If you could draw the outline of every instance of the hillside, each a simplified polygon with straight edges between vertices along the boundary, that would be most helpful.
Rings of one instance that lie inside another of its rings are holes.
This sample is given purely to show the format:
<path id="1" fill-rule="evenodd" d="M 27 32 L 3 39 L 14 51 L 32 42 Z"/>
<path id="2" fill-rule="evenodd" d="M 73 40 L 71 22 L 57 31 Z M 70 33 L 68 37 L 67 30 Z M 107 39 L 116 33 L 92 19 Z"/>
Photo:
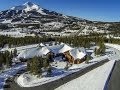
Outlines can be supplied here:
<path id="1" fill-rule="evenodd" d="M 71 16 L 66 15 L 45 9 L 31 2 L 26 2 L 25 4 L 17 6 L 15 6 L 7 10 L 3 11 L 0 12 L 0 29 L 1 31 L 8 30 L 9 32 L 14 30 L 17 31 L 27 33 L 33 33 L 38 35 L 39 33 L 39 36 L 44 36 L 42 35 L 49 36 L 69 36 L 78 35 L 76 36 L 83 35 L 88 35 L 92 33 L 102 33 L 100 34 L 108 33 L 106 34 L 110 33 L 109 31 L 109 27 L 111 26 L 115 24 L 116 26 L 116 23 L 101 22 L 97 21 L 92 21 L 81 18 L 79 18 Z M 112 30 L 115 27 L 113 26 Z M 12 36 L 10 35 L 8 34 L 8 36 Z M 3 35 L 2 33 L 1 35 Z"/>

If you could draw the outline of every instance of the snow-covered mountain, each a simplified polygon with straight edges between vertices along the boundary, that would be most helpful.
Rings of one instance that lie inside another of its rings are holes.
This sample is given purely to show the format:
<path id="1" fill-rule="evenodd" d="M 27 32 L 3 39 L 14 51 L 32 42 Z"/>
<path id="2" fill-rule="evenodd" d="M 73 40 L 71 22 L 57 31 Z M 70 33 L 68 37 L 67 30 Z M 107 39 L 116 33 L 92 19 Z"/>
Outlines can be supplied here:
<path id="1" fill-rule="evenodd" d="M 7 23 L 14 25 L 16 27 L 20 26 L 21 24 L 25 24 L 26 26 L 26 24 L 31 27 L 31 26 L 37 28 L 35 27 L 39 28 L 38 27 L 43 30 L 56 30 L 56 29 L 58 30 L 68 28 L 70 24 L 74 23 L 73 22 L 77 23 L 78 21 L 82 22 L 86 21 L 85 19 L 77 18 L 72 16 L 68 16 L 60 13 L 54 12 L 56 11 L 51 11 L 43 8 L 38 5 L 35 4 L 31 2 L 26 2 L 25 4 L 13 7 L 7 10 L 3 11 L 0 12 L 0 23 L 5 24 L 9 24 Z"/>
<path id="2" fill-rule="evenodd" d="M 61 20 L 68 19 L 69 17 L 69 20 L 75 20 L 73 19 L 77 20 L 77 18 L 70 17 L 56 12 L 54 11 L 50 11 L 41 7 L 40 6 L 30 2 L 26 2 L 25 4 L 13 7 L 7 10 L 3 11 L 0 12 L 0 21 L 4 21 L 11 20 L 11 22 L 22 22 L 20 21 L 27 22 L 25 21 L 30 22 L 30 21 L 32 22 L 36 21 L 40 22 L 44 21 L 42 22 L 47 21 L 45 22 L 49 21 L 47 22 L 52 21 L 57 21 L 59 22 Z"/>
<path id="3" fill-rule="evenodd" d="M 46 34 L 49 35 L 53 35 L 53 31 L 55 36 L 56 35 L 60 36 L 65 34 L 65 36 L 68 35 L 76 35 L 87 34 L 99 31 L 100 33 L 104 33 L 103 29 L 104 30 L 106 30 L 109 26 L 109 24 L 101 22 L 95 22 L 91 21 L 81 18 L 65 15 L 57 12 L 48 10 L 43 8 L 38 5 L 31 2 L 26 2 L 25 4 L 17 6 L 15 6 L 7 10 L 3 11 L 0 12 L 0 26 L 1 24 L 8 25 L 9 23 L 9 26 L 1 26 L 2 29 L 9 27 L 12 28 L 13 26 L 14 30 L 16 28 L 23 28 L 23 27 L 27 29 L 26 32 L 28 32 L 28 29 L 34 29 L 35 32 L 40 33 L 42 30 L 43 32 L 43 33 L 47 31 L 47 32 L 49 31 L 50 32 Z M 35 30 L 37 27 L 38 31 Z M 57 31 L 59 32 L 56 32 Z"/>
<path id="4" fill-rule="evenodd" d="M 39 7 L 39 6 L 35 4 L 30 2 L 26 2 L 25 4 L 18 6 L 13 7 L 9 10 L 13 10 L 17 11 L 21 10 L 26 12 L 31 11 L 35 11 L 40 13 L 41 14 L 46 14 L 42 11 L 43 9 Z"/>

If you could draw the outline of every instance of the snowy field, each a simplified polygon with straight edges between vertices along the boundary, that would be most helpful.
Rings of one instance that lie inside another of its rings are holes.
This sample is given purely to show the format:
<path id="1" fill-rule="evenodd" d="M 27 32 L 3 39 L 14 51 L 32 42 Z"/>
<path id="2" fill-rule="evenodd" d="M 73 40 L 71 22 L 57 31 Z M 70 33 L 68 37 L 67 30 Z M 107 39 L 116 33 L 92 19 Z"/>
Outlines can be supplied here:
<path id="1" fill-rule="evenodd" d="M 104 44 L 112 49 L 109 49 L 113 52 L 107 56 L 109 56 L 109 60 L 120 60 L 120 45 L 116 44 L 105 43 L 107 44 Z"/>
<path id="2" fill-rule="evenodd" d="M 116 44 L 114 44 L 106 43 L 105 45 L 116 49 L 120 51 L 120 45 Z"/>
<path id="3" fill-rule="evenodd" d="M 19 53 L 25 50 L 33 48 L 38 46 L 40 44 L 33 44 L 31 45 L 22 46 L 18 47 L 10 48 L 6 47 L 1 49 L 0 52 L 8 51 L 12 52 L 10 51 L 14 51 L 14 49 L 17 49 L 18 54 Z"/>
<path id="4" fill-rule="evenodd" d="M 54 90 L 103 90 L 107 79 L 110 73 L 115 62 L 116 61 L 109 61 L 109 62 L 91 71 L 82 76 L 67 83 L 61 86 Z"/>
<path id="5" fill-rule="evenodd" d="M 55 80 L 57 80 L 61 78 L 71 74 L 75 72 L 79 71 L 87 67 L 103 60 L 107 59 L 109 57 L 105 56 L 101 56 L 103 57 L 99 57 L 95 59 L 91 60 L 89 64 L 86 64 L 84 61 L 82 64 L 74 65 L 71 67 L 66 71 L 65 69 L 61 68 L 57 67 L 59 68 L 56 67 L 52 72 L 52 76 L 48 77 L 50 76 L 43 76 L 42 78 L 38 78 L 34 76 L 29 75 L 31 74 L 25 73 L 23 74 L 18 77 L 17 82 L 19 86 L 24 87 L 32 87 L 41 85 L 46 83 L 51 82 Z M 60 61 L 59 64 L 60 66 Z"/>
<path id="6" fill-rule="evenodd" d="M 2 31 L 1 30 L 0 35 L 13 37 L 18 38 L 19 37 L 32 36 L 34 37 L 35 35 L 34 34 L 22 33 L 18 31 L 13 31 L 5 32 L 7 31 Z"/>

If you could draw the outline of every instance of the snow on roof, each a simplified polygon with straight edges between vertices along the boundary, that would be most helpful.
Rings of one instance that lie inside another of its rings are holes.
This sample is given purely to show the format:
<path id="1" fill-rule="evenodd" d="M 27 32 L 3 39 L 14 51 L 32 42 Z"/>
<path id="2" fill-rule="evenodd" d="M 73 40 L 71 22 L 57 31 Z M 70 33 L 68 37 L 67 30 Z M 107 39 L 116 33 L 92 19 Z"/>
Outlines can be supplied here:
<path id="1" fill-rule="evenodd" d="M 70 55 L 75 59 L 73 60 L 80 59 L 81 59 L 85 57 L 86 53 L 86 52 L 81 51 L 83 50 L 77 49 L 73 49 L 71 50 L 70 51 Z"/>
<path id="2" fill-rule="evenodd" d="M 39 50 L 38 51 L 36 55 L 39 56 L 45 55 L 50 52 L 48 48 L 47 47 L 43 47 Z"/>
<path id="3" fill-rule="evenodd" d="M 46 47 L 41 47 L 43 48 L 37 47 L 35 48 L 34 48 L 27 50 L 24 51 L 18 55 L 18 58 L 26 58 L 24 59 L 32 58 L 36 56 L 42 56 L 47 54 L 48 52 L 49 54 L 49 49 Z"/>
<path id="4" fill-rule="evenodd" d="M 50 46 L 48 47 L 51 51 L 52 52 L 56 54 L 61 53 L 63 53 L 72 49 L 73 49 L 73 48 L 65 44 L 61 44 L 61 45 Z"/>
<path id="5" fill-rule="evenodd" d="M 41 56 L 45 55 L 49 52 L 51 51 L 52 52 L 55 54 L 63 53 L 67 51 L 74 49 L 73 48 L 65 44 L 58 45 L 50 46 L 45 46 L 45 45 L 41 43 L 40 45 L 41 47 L 36 46 L 38 47 L 34 47 L 30 49 L 28 49 L 22 52 L 18 55 L 18 58 L 23 58 L 27 59 L 28 58 L 32 58 L 36 56 Z"/>
<path id="6" fill-rule="evenodd" d="M 65 44 L 63 44 L 62 47 L 58 52 L 59 53 L 63 53 L 72 49 L 71 47 Z"/>
<path id="7" fill-rule="evenodd" d="M 40 45 L 41 47 L 46 46 L 42 43 L 40 43 Z"/>

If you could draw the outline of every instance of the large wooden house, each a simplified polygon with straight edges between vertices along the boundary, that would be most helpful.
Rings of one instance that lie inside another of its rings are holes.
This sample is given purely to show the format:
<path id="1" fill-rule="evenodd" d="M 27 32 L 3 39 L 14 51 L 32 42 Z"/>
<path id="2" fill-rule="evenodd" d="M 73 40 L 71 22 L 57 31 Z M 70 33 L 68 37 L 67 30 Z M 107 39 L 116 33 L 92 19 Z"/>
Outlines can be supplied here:
<path id="1" fill-rule="evenodd" d="M 75 64 L 79 64 L 86 60 L 86 57 L 87 55 L 85 51 L 81 51 L 80 49 L 73 49 L 64 53 L 66 60 L 68 60 L 69 63 Z"/>

